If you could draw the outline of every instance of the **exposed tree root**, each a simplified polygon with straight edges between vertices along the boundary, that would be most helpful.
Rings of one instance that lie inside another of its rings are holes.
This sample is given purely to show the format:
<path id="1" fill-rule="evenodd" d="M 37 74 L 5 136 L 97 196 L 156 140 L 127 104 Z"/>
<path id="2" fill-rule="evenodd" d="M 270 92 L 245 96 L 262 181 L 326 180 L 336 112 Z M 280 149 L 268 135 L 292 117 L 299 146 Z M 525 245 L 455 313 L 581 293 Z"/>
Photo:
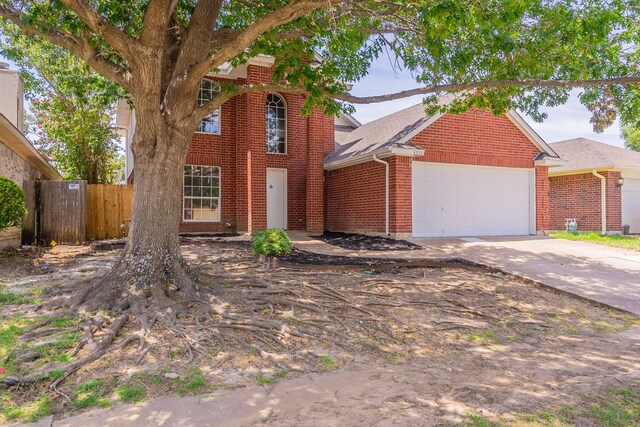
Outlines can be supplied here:
<path id="1" fill-rule="evenodd" d="M 57 388 L 65 379 L 85 366 L 112 352 L 130 352 L 135 345 L 135 365 L 143 363 L 147 356 L 160 348 L 153 338 L 155 331 L 169 331 L 184 348 L 183 360 L 190 364 L 196 357 L 207 357 L 215 347 L 226 353 L 229 339 L 239 341 L 238 334 L 244 336 L 265 357 L 288 350 L 301 341 L 323 342 L 352 350 L 363 349 L 383 352 L 384 343 L 398 342 L 398 330 L 407 329 L 399 319 L 393 318 L 393 329 L 389 324 L 389 309 L 384 313 L 377 311 L 387 308 L 398 310 L 411 306 L 422 306 L 426 309 L 440 312 L 445 317 L 458 316 L 457 320 L 436 322 L 427 330 L 432 332 L 470 328 L 463 318 L 495 318 L 482 310 L 494 305 L 471 306 L 452 298 L 415 299 L 410 296 L 399 299 L 395 291 L 404 288 L 397 280 L 379 277 L 360 279 L 358 287 L 344 290 L 332 285 L 328 276 L 343 274 L 326 272 L 320 277 L 315 273 L 299 270 L 292 271 L 299 280 L 288 280 L 287 269 L 277 268 L 257 274 L 233 277 L 233 294 L 230 299 L 222 277 L 201 275 L 197 278 L 185 265 L 181 258 L 169 258 L 153 268 L 128 261 L 125 254 L 108 274 L 92 282 L 73 286 L 73 291 L 56 303 L 64 308 L 55 314 L 82 316 L 77 328 L 83 335 L 70 354 L 75 360 L 67 365 L 20 377 L 0 378 L 0 385 L 16 386 L 51 378 L 50 390 L 59 392 Z M 32 326 L 23 338 L 33 338 L 61 332 L 59 328 L 51 328 L 49 319 Z M 233 357 L 228 354 L 213 366 L 221 366 Z M 406 277 L 423 278 L 407 270 Z M 442 289 L 429 295 L 442 294 Z"/>

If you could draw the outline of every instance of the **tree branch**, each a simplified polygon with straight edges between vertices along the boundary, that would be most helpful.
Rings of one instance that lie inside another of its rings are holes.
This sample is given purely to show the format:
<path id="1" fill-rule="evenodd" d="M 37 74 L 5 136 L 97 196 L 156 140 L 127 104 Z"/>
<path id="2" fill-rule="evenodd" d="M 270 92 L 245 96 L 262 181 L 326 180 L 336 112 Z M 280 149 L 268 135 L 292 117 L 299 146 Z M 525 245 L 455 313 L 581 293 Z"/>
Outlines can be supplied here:
<path id="1" fill-rule="evenodd" d="M 312 12 L 312 11 L 326 7 L 330 7 L 328 0 L 291 0 L 287 5 L 275 10 L 267 15 L 257 19 L 253 22 L 244 30 L 237 34 L 235 38 L 228 43 L 205 61 L 192 68 L 189 74 L 189 79 L 195 79 L 199 80 L 211 70 L 243 53 L 253 42 L 269 29 L 284 25 Z"/>
<path id="2" fill-rule="evenodd" d="M 152 0 L 149 5 L 144 15 L 142 28 L 139 37 L 140 41 L 143 46 L 153 46 L 162 47 L 164 40 L 163 34 L 168 28 L 178 2 L 178 0 Z"/>
<path id="3" fill-rule="evenodd" d="M 100 55 L 98 51 L 90 46 L 87 42 L 71 34 L 59 29 L 44 25 L 42 29 L 30 24 L 26 24 L 27 21 L 24 14 L 9 7 L 7 2 L 0 1 L 0 17 L 7 19 L 27 34 L 36 35 L 44 38 L 48 41 L 67 50 L 77 57 L 86 61 L 94 70 L 102 75 L 106 78 L 115 82 L 127 90 L 131 89 L 130 83 L 131 79 L 130 73 L 127 68 L 115 63 Z"/>
<path id="4" fill-rule="evenodd" d="M 129 63 L 136 58 L 136 54 L 139 47 L 138 41 L 129 36 L 123 31 L 117 27 L 112 25 L 95 11 L 91 5 L 84 0 L 61 0 L 61 2 L 74 12 L 90 29 L 94 31 L 102 37 Z"/>
<path id="5" fill-rule="evenodd" d="M 407 90 L 389 94 L 369 96 L 355 96 L 348 93 L 332 96 L 335 99 L 357 104 L 364 104 L 377 103 L 405 98 L 418 95 L 423 95 L 441 92 L 457 92 L 475 89 L 509 87 L 529 87 L 552 88 L 571 88 L 604 86 L 634 84 L 640 84 L 640 76 L 624 76 L 611 78 L 588 80 L 549 80 L 537 79 L 515 80 L 501 80 L 452 84 L 448 84 L 429 86 Z"/>

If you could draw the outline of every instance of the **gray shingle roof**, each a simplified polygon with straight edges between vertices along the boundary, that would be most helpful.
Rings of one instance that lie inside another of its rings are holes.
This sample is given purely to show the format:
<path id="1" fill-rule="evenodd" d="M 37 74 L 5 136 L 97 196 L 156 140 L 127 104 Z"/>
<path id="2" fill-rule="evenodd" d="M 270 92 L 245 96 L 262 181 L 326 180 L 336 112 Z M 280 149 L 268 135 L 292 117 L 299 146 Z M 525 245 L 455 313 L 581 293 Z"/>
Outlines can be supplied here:
<path id="1" fill-rule="evenodd" d="M 551 168 L 549 172 L 553 173 L 609 167 L 640 167 L 640 152 L 636 152 L 628 149 L 618 147 L 584 138 L 577 138 L 556 142 L 551 144 L 552 149 L 563 159 L 567 161 L 565 165 Z"/>
<path id="2" fill-rule="evenodd" d="M 425 114 L 424 104 L 418 104 L 365 124 L 347 133 L 343 132 L 336 132 L 336 149 L 325 158 L 325 165 L 354 156 L 373 152 L 380 149 L 391 147 L 418 149 L 420 148 L 408 142 L 402 142 L 405 138 L 431 118 Z"/>

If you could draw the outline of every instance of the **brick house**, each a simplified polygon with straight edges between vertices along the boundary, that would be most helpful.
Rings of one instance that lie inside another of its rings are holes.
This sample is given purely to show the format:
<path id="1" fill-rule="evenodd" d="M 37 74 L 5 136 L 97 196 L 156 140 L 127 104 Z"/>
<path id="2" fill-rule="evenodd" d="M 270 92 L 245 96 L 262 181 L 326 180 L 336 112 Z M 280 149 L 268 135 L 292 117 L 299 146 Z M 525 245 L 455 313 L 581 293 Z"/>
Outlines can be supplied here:
<path id="1" fill-rule="evenodd" d="M 27 140 L 23 133 L 23 86 L 22 79 L 18 71 L 9 69 L 7 64 L 0 62 L 0 91 L 3 95 L 0 99 L 0 175 L 10 179 L 20 186 L 24 188 L 25 182 L 39 179 L 48 180 L 61 180 L 62 178 L 43 155 Z M 11 227 L 0 232 L 0 249 L 9 246 L 19 246 L 21 241 L 21 233 L 19 228 Z"/>
<path id="2" fill-rule="evenodd" d="M 549 195 L 550 203 L 550 229 L 564 230 L 566 219 L 575 219 L 579 231 L 596 231 L 612 233 L 620 233 L 623 225 L 629 225 L 630 233 L 640 233 L 640 153 L 583 138 L 577 138 L 551 144 L 552 148 L 568 163 L 549 171 L 550 189 Z"/>
<path id="3" fill-rule="evenodd" d="M 422 103 L 350 130 L 341 128 L 336 134 L 336 149 L 325 159 L 326 181 L 326 229 L 331 230 L 408 237 L 515 235 L 529 235 L 549 229 L 549 191 L 548 168 L 562 163 L 557 154 L 513 111 L 497 117 L 487 111 L 473 110 L 461 115 L 446 114 L 426 115 Z"/>
<path id="4" fill-rule="evenodd" d="M 194 134 L 186 160 L 182 201 L 179 211 L 181 232 L 222 232 L 226 231 L 253 232 L 268 227 L 272 227 L 321 233 L 324 229 L 324 213 L 323 158 L 334 149 L 334 119 L 315 110 L 308 118 L 300 114 L 304 99 L 303 95 L 284 93 L 252 93 L 235 97 L 221 106 L 201 123 Z M 240 84 L 271 83 L 274 58 L 259 56 L 236 68 L 230 66 L 202 81 L 198 100 L 203 103 L 217 90 L 216 81 L 234 81 Z M 135 117 L 124 102 L 118 108 L 117 126 L 126 130 L 126 173 L 128 182 L 132 182 L 135 176 L 130 146 L 135 126 Z"/>
<path id="5" fill-rule="evenodd" d="M 388 235 L 395 237 L 418 236 L 528 235 L 549 229 L 549 193 L 548 168 L 561 163 L 557 154 L 514 112 L 497 117 L 490 112 L 474 110 L 462 115 L 440 114 L 428 118 L 421 103 L 363 126 L 347 114 L 335 119 L 316 111 L 309 117 L 302 116 L 303 95 L 283 93 L 255 93 L 234 97 L 203 121 L 194 134 L 186 162 L 180 215 L 182 232 L 252 232 L 269 227 L 320 233 L 326 230 Z M 253 83 L 271 82 L 273 58 L 260 56 L 237 68 L 230 67 L 202 81 L 198 101 L 208 100 L 220 80 Z M 124 104 L 118 113 L 117 124 L 126 129 L 128 148 L 135 128 L 135 117 Z M 127 178 L 130 183 L 134 177 L 131 154 L 127 148 Z"/>

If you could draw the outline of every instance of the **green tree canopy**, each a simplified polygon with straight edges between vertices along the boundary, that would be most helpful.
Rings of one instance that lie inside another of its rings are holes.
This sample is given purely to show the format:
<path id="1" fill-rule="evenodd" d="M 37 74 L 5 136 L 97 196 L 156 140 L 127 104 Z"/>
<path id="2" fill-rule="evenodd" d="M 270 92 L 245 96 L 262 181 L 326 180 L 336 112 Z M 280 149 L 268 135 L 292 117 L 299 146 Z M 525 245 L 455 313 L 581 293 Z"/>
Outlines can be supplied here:
<path id="1" fill-rule="evenodd" d="M 632 125 L 622 126 L 621 136 L 625 142 L 626 147 L 636 151 L 640 151 L 640 128 L 636 126 Z"/>
<path id="2" fill-rule="evenodd" d="M 118 137 L 112 123 L 117 101 L 124 94 L 119 86 L 96 73 L 83 61 L 61 48 L 39 37 L 22 34 L 16 26 L 6 24 L 1 26 L 4 36 L 0 41 L 0 53 L 17 64 L 20 68 L 25 82 L 25 94 L 30 103 L 30 110 L 28 131 L 36 136 L 36 144 L 43 153 L 48 156 L 66 179 L 84 179 L 91 183 L 113 183 L 117 171 Z"/>

